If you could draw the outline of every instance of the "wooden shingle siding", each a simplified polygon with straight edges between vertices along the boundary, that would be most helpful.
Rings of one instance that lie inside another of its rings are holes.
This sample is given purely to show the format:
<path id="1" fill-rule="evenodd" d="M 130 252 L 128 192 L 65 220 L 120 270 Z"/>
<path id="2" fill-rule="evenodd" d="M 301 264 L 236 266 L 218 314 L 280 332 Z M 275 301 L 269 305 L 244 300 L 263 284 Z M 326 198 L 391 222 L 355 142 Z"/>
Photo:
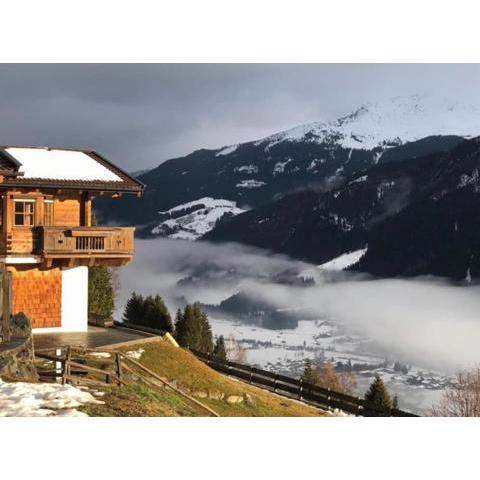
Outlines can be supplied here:
<path id="1" fill-rule="evenodd" d="M 57 268 L 49 269 L 27 268 L 17 267 L 19 268 L 9 267 L 9 269 L 12 273 L 12 314 L 23 312 L 31 319 L 33 328 L 58 327 L 61 325 L 61 289 L 62 283 L 61 270 Z"/>

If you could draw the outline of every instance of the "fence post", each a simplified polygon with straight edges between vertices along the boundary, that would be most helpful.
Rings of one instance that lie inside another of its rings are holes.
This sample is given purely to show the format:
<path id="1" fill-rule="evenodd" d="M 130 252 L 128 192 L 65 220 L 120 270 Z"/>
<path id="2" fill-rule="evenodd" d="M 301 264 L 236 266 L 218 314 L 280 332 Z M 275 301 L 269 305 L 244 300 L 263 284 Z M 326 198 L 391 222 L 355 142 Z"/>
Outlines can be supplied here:
<path id="1" fill-rule="evenodd" d="M 121 358 L 119 353 L 118 352 L 115 354 L 115 358 L 117 369 L 117 374 L 119 381 L 119 385 L 121 385 L 122 381 L 122 371 Z"/>
<path id="2" fill-rule="evenodd" d="M 67 383 L 67 379 L 71 372 L 70 371 L 71 350 L 71 346 L 67 346 L 65 360 L 63 365 L 62 380 L 62 385 L 64 385 Z"/>
<path id="3" fill-rule="evenodd" d="M 298 393 L 300 401 L 302 399 L 303 383 L 303 379 L 300 379 L 299 391 Z"/>
<path id="4" fill-rule="evenodd" d="M 275 373 L 274 380 L 274 390 L 272 391 L 276 392 L 277 388 L 278 375 L 279 374 Z"/>

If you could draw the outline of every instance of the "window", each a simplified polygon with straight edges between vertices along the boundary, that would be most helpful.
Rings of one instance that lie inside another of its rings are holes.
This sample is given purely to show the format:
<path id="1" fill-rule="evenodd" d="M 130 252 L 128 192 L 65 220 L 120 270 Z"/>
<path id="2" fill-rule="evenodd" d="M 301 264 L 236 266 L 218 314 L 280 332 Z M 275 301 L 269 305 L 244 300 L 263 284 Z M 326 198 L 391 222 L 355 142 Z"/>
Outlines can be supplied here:
<path id="1" fill-rule="evenodd" d="M 53 225 L 53 219 L 54 219 L 53 215 L 54 205 L 53 200 L 45 200 L 44 203 L 44 225 L 48 226 L 49 225 Z"/>
<path id="2" fill-rule="evenodd" d="M 34 226 L 34 220 L 35 200 L 14 200 L 14 226 Z"/>

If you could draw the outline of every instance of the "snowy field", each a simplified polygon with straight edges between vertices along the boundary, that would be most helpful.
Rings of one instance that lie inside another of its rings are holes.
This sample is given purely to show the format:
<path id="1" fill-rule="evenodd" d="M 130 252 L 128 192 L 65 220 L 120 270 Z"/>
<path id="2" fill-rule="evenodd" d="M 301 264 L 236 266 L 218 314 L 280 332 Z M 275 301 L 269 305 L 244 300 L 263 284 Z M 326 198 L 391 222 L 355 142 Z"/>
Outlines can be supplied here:
<path id="1" fill-rule="evenodd" d="M 223 199 L 216 199 L 209 197 L 204 197 L 194 201 L 179 205 L 166 211 L 157 212 L 164 217 L 168 217 L 152 229 L 152 234 L 166 236 L 174 239 L 195 240 L 214 228 L 219 219 L 226 214 L 234 216 L 246 211 L 237 207 L 236 202 Z"/>

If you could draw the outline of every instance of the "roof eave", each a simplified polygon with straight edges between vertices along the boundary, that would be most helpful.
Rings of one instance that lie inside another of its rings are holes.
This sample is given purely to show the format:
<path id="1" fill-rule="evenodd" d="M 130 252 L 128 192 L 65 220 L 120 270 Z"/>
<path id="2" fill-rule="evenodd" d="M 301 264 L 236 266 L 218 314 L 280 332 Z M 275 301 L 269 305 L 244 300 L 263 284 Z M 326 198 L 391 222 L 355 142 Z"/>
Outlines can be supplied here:
<path id="1" fill-rule="evenodd" d="M 56 184 L 37 182 L 23 182 L 8 181 L 0 183 L 0 188 L 10 188 L 14 187 L 19 188 L 28 188 L 51 189 L 74 190 L 101 191 L 106 192 L 119 193 L 134 194 L 139 195 L 143 194 L 144 188 L 139 186 L 138 188 L 119 186 L 119 187 L 107 185 L 96 185 L 88 184 L 80 185 Z"/>
<path id="2" fill-rule="evenodd" d="M 4 147 L 0 147 L 0 158 L 1 158 L 8 162 L 12 164 L 16 169 L 15 171 L 18 171 L 21 166 L 21 163 L 14 157 L 7 152 Z"/>
<path id="3" fill-rule="evenodd" d="M 110 166 L 112 169 L 117 170 L 127 177 L 129 179 L 134 182 L 140 187 L 142 192 L 143 192 L 146 186 L 144 183 L 133 177 L 119 166 L 115 165 L 111 162 L 105 157 L 97 152 L 93 151 L 90 151 L 91 154 L 95 155 Z"/>

